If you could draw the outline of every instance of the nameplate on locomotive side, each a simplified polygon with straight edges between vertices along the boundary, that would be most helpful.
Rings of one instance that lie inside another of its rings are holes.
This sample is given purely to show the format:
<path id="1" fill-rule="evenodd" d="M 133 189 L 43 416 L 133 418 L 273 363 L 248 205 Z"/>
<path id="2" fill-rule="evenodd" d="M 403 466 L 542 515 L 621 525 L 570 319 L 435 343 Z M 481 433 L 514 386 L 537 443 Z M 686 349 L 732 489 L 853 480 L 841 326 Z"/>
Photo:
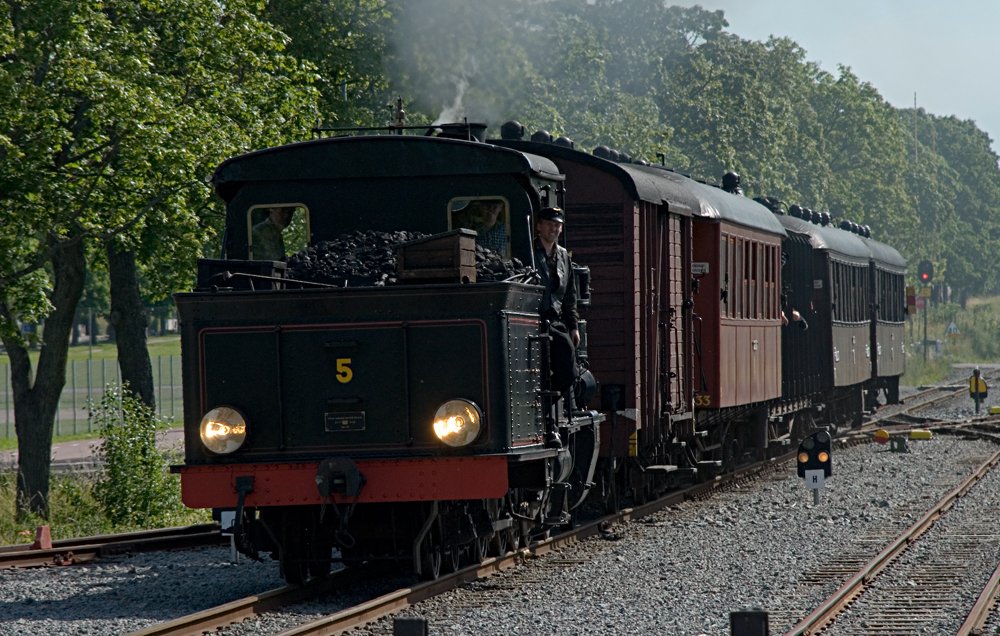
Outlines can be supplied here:
<path id="1" fill-rule="evenodd" d="M 324 414 L 324 423 L 326 432 L 351 432 L 364 431 L 366 427 L 365 420 L 365 412 L 328 412 Z"/>

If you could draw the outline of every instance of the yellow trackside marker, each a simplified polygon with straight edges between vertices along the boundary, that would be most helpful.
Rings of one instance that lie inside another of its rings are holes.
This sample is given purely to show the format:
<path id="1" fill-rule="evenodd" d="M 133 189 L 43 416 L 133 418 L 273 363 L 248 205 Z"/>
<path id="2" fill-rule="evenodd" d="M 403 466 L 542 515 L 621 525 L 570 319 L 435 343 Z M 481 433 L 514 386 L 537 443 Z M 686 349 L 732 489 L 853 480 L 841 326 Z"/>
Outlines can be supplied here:
<path id="1" fill-rule="evenodd" d="M 932 439 L 932 432 L 928 430 L 922 429 L 913 429 L 910 433 L 910 440 L 928 440 Z"/>

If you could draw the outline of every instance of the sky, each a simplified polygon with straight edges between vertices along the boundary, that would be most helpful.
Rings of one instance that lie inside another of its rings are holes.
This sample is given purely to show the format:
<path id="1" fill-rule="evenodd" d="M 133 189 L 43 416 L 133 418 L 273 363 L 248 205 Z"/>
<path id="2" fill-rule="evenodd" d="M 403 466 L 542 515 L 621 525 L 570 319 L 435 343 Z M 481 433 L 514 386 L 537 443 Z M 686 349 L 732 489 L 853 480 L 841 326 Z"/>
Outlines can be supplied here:
<path id="1" fill-rule="evenodd" d="M 915 104 L 931 114 L 971 120 L 991 137 L 993 150 L 1000 153 L 1000 37 L 996 32 L 1000 22 L 1000 0 L 702 0 L 673 2 L 684 7 L 698 5 L 709 10 L 723 10 L 729 24 L 728 31 L 744 39 L 764 41 L 771 35 L 789 37 L 806 50 L 806 58 L 836 76 L 838 65 L 848 66 L 860 80 L 870 83 L 893 107 L 910 108 Z"/>

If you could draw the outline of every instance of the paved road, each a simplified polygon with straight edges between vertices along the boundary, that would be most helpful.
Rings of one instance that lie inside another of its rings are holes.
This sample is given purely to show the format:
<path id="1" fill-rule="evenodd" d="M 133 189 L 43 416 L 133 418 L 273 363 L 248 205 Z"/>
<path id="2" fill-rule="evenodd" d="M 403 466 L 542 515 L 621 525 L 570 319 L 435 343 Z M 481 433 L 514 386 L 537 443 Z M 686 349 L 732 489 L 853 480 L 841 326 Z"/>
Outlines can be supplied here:
<path id="1" fill-rule="evenodd" d="M 59 443 L 53 445 L 51 457 L 53 462 L 62 462 L 66 463 L 86 461 L 95 458 L 95 450 L 101 443 L 101 439 L 94 439 Z M 158 439 L 158 446 L 166 450 L 183 450 L 183 428 L 174 428 L 161 433 Z M 17 450 L 13 451 L 0 451 L 0 467 L 11 467 L 17 465 Z"/>

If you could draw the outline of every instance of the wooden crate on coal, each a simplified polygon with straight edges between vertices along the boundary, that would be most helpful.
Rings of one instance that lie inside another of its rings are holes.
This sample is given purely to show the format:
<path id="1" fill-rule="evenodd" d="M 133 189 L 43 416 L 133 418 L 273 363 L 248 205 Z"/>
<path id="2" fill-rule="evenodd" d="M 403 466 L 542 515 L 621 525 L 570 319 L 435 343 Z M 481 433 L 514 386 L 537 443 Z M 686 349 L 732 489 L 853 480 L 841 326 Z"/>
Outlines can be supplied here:
<path id="1" fill-rule="evenodd" d="M 476 253 L 475 244 L 476 232 L 462 228 L 399 244 L 395 247 L 399 282 L 409 284 L 455 283 L 476 283 Z"/>

